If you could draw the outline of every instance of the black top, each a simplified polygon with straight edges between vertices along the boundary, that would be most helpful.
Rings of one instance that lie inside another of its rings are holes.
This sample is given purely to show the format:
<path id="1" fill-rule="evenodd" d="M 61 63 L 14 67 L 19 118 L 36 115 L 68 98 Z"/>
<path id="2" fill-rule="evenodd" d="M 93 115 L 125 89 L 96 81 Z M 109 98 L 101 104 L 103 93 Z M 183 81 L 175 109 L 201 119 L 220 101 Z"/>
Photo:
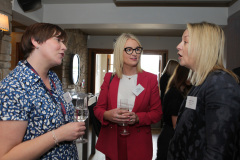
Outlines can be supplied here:
<path id="1" fill-rule="evenodd" d="M 233 68 L 233 72 L 239 76 L 240 78 L 240 67 L 238 67 L 234 69 Z"/>
<path id="2" fill-rule="evenodd" d="M 163 102 L 163 123 L 168 125 L 172 127 L 173 127 L 172 122 L 172 116 L 177 116 L 181 105 L 184 98 L 182 94 L 181 94 L 179 90 L 178 91 L 175 87 L 171 87 L 173 88 L 170 88 L 166 94 L 165 94 Z"/>
<path id="3" fill-rule="evenodd" d="M 240 67 L 236 68 L 232 70 L 238 77 L 240 81 Z M 240 84 L 240 83 L 239 82 L 239 84 Z"/>
<path id="4" fill-rule="evenodd" d="M 164 97 L 166 88 L 169 80 L 170 78 L 170 77 L 166 72 L 161 76 L 160 81 L 160 89 L 161 97 L 160 95 L 161 99 L 161 102 L 163 102 Z"/>

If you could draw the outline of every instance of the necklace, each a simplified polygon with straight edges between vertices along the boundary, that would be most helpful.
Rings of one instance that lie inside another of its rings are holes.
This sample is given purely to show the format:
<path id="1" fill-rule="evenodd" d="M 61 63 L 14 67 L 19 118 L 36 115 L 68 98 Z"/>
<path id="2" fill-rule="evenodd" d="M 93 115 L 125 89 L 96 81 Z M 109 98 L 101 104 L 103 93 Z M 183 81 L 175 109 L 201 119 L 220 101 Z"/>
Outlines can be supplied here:
<path id="1" fill-rule="evenodd" d="M 134 76 L 125 76 L 130 80 L 132 80 L 130 79 Z"/>
<path id="2" fill-rule="evenodd" d="M 123 74 L 123 77 L 128 78 L 126 79 L 130 80 L 136 76 L 138 74 L 136 74 L 129 76 Z"/>

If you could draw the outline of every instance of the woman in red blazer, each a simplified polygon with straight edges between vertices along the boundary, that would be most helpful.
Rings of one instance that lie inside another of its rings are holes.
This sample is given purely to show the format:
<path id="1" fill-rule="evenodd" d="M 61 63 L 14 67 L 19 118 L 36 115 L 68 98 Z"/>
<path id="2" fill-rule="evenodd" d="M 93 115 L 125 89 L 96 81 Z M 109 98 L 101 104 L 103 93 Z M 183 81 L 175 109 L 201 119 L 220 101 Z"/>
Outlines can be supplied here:
<path id="1" fill-rule="evenodd" d="M 106 155 L 106 160 L 152 160 L 153 148 L 152 142 L 151 125 L 153 123 L 157 123 L 162 118 L 162 110 L 158 87 L 157 76 L 142 70 L 140 64 L 140 59 L 143 49 L 138 39 L 134 35 L 123 33 L 116 41 L 114 49 L 114 66 L 115 72 L 113 78 L 110 83 L 111 73 L 106 74 L 102 85 L 101 90 L 97 104 L 94 108 L 94 115 L 102 122 L 102 126 L 95 149 L 97 149 Z M 128 104 L 133 106 L 132 112 L 120 110 L 119 107 L 119 103 L 120 99 L 128 99 Z M 120 135 L 120 128 L 118 124 L 124 122 L 128 122 L 130 134 L 126 136 Z"/>

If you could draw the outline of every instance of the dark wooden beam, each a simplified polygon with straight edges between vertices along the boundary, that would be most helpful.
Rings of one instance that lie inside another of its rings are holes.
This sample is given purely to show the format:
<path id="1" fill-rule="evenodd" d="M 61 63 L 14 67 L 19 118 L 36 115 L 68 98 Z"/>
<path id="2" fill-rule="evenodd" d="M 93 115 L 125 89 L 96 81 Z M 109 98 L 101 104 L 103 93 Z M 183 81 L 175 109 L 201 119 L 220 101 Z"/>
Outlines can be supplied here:
<path id="1" fill-rule="evenodd" d="M 114 2 L 116 5 L 117 6 L 125 6 L 123 7 L 132 6 L 166 6 L 181 7 L 185 7 L 183 6 L 190 7 L 228 7 L 230 6 L 238 0 L 148 0 L 114 0 Z"/>

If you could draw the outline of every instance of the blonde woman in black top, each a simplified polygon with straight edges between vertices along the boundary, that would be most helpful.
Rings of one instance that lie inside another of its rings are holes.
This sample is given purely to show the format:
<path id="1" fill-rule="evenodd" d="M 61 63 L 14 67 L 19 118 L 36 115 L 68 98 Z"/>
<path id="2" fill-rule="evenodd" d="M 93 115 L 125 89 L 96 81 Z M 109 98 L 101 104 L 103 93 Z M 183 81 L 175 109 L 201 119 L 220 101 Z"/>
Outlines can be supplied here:
<path id="1" fill-rule="evenodd" d="M 240 93 L 240 87 L 238 84 L 238 79 L 235 74 L 223 66 L 224 48 L 224 40 L 225 38 L 223 30 L 218 26 L 211 23 L 204 22 L 200 23 L 195 23 L 187 24 L 187 28 L 183 34 L 182 40 L 177 47 L 181 67 L 182 65 L 190 69 L 189 77 L 193 86 L 188 95 L 186 100 L 182 103 L 178 117 L 174 135 L 169 145 L 168 158 L 170 160 L 208 160 L 212 159 L 217 160 L 235 160 L 240 159 Z"/>

